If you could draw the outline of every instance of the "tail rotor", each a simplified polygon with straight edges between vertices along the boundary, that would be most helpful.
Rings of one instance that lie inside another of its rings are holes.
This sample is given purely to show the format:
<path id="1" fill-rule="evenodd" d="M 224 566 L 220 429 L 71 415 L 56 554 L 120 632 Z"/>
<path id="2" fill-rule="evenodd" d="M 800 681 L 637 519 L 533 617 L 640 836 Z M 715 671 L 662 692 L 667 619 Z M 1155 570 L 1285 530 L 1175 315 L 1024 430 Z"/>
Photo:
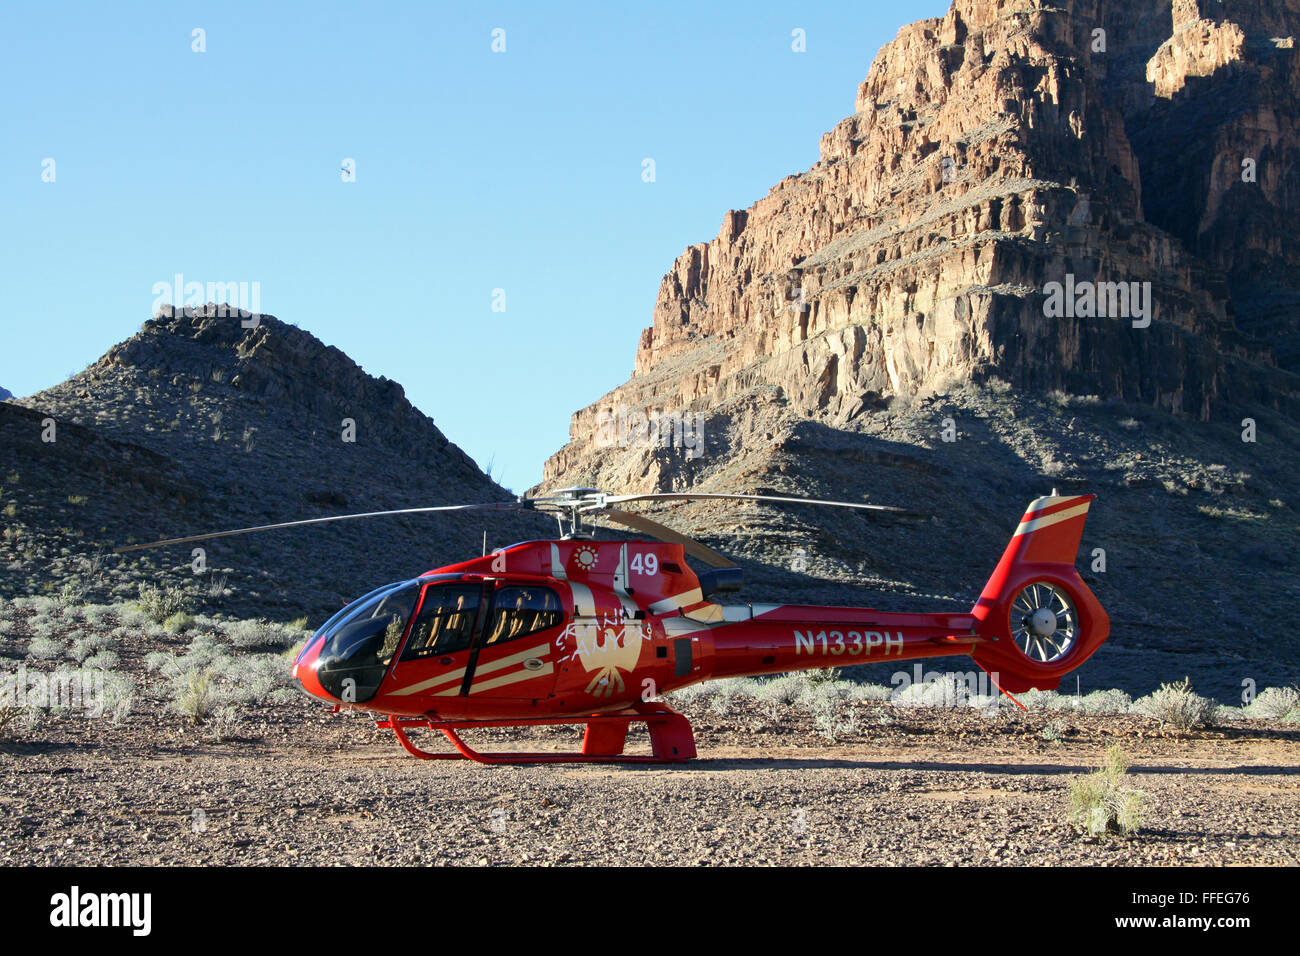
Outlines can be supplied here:
<path id="1" fill-rule="evenodd" d="M 979 622 L 976 631 L 984 640 L 972 655 L 983 669 L 996 674 L 1000 686 L 1012 692 L 1056 689 L 1062 676 L 1085 662 L 1109 636 L 1109 618 L 1075 568 L 1075 560 L 1093 496 L 1052 496 L 1031 502 L 972 613 Z"/>

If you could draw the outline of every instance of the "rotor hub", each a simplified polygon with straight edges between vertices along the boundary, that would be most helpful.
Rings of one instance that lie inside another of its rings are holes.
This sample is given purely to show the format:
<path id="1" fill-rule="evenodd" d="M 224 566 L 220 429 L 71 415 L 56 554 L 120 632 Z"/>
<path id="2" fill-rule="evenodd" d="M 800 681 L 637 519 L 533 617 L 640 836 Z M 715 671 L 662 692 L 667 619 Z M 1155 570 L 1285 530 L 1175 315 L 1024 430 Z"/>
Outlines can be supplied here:
<path id="1" fill-rule="evenodd" d="M 1031 631 L 1038 637 L 1050 637 L 1057 629 L 1058 625 L 1056 615 L 1050 610 L 1046 608 L 1039 608 L 1029 617 L 1028 624 Z"/>

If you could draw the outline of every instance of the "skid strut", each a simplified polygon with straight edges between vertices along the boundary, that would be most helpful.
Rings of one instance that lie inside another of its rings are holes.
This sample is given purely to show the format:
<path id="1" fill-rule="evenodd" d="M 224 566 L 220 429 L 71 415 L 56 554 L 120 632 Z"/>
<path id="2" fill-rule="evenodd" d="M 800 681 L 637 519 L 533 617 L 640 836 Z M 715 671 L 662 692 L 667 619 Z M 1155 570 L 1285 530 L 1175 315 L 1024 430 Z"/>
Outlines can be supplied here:
<path id="1" fill-rule="evenodd" d="M 662 704 L 635 707 L 613 713 L 568 717 L 483 720 L 447 720 L 391 717 L 376 722 L 377 727 L 394 731 L 403 748 L 413 756 L 423 759 L 469 759 L 488 764 L 575 763 L 669 763 L 686 761 L 696 756 L 692 727 L 686 717 Z M 468 746 L 459 735 L 459 731 L 482 728 L 586 724 L 582 751 L 577 753 L 530 752 L 502 752 L 482 753 Z M 430 753 L 415 746 L 404 730 L 410 727 L 422 727 L 442 731 L 456 750 L 451 753 Z M 628 725 L 643 721 L 649 730 L 652 755 L 624 755 Z"/>

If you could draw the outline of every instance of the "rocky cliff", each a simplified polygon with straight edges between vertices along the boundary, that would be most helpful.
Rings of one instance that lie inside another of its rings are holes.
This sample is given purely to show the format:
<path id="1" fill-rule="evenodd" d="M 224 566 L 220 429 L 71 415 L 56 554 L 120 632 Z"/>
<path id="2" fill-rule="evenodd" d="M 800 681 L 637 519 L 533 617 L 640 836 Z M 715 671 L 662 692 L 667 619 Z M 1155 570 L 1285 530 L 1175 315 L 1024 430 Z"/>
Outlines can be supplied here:
<path id="1" fill-rule="evenodd" d="M 758 380 L 780 386 L 801 411 L 844 422 L 881 397 L 909 395 L 995 374 L 1017 386 L 1117 396 L 1207 420 L 1226 405 L 1257 402 L 1296 411 L 1297 381 L 1275 367 L 1296 371 L 1298 234 L 1291 224 L 1300 208 L 1300 172 L 1294 123 L 1299 76 L 1291 34 L 1300 24 L 1298 1 L 1240 2 L 958 0 L 945 19 L 912 24 L 881 52 L 857 94 L 856 111 L 821 139 L 821 160 L 805 174 L 788 177 L 748 210 L 727 212 L 717 238 L 688 248 L 662 280 L 650 327 L 641 335 L 632 382 L 574 418 L 573 440 L 581 444 L 602 404 L 685 405 L 704 397 L 714 402 Z M 1045 289 L 1071 275 L 1080 283 L 1150 283 L 1151 325 L 1135 329 L 1125 316 L 1044 315 Z M 699 353 L 665 388 L 655 374 L 666 362 Z M 726 352 L 714 361 L 708 347 L 721 343 Z"/>
<path id="2" fill-rule="evenodd" d="M 974 550 L 991 562 L 1023 497 L 1053 482 L 1116 490 L 1133 513 L 1099 507 L 1093 528 L 1115 548 L 1126 526 L 1160 567 L 1203 557 L 1187 541 L 1219 501 L 1189 502 L 1187 496 L 1251 493 L 1250 515 L 1196 536 L 1275 557 L 1294 545 L 1295 421 L 1300 408 L 1299 138 L 1296 134 L 1298 0 L 958 0 L 945 17 L 908 25 L 880 52 L 857 93 L 854 113 L 821 138 L 821 160 L 745 210 L 727 212 L 717 238 L 688 248 L 664 277 L 628 382 L 573 416 L 569 444 L 546 463 L 544 485 L 593 484 L 623 491 L 705 486 L 739 491 L 768 485 L 938 509 L 936 532 L 993 541 Z M 855 526 L 859 542 L 844 541 L 842 521 L 798 518 L 821 554 L 823 575 L 885 591 L 914 590 L 921 579 L 983 577 L 916 557 L 917 530 Z M 1116 593 L 1118 646 L 1153 597 L 1181 606 L 1178 586 L 1137 563 L 1133 591 Z M 1228 597 L 1202 600 L 1204 619 L 1220 622 L 1224 602 L 1253 619 L 1271 599 L 1251 602 L 1257 568 Z M 655 419 L 704 423 L 703 443 L 641 440 L 643 422 Z M 885 577 L 864 572 L 862 540 L 898 554 Z M 695 508 L 698 531 L 724 535 L 745 524 Z M 799 537 L 766 518 L 777 545 L 765 558 L 777 568 Z M 1246 418 L 1265 429 L 1268 448 L 1243 440 Z M 764 560 L 754 533 L 731 546 Z M 1177 633 L 1201 633 L 1191 619 Z M 1274 582 L 1294 598 L 1291 579 Z"/>

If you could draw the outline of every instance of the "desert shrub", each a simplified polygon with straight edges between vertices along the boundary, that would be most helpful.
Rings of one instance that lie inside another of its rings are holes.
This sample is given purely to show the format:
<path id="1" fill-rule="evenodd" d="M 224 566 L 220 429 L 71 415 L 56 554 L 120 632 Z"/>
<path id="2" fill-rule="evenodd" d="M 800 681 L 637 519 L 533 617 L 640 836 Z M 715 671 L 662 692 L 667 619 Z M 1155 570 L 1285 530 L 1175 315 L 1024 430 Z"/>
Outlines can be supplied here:
<path id="1" fill-rule="evenodd" d="M 1032 689 L 1018 696 L 1018 700 L 1029 710 L 1054 712 L 1059 711 L 1071 711 L 1077 709 L 1077 698 L 1061 694 L 1055 691 L 1044 691 Z"/>
<path id="2" fill-rule="evenodd" d="M 130 676 L 95 667 L 90 663 L 96 659 L 90 657 L 85 665 L 76 668 L 62 667 L 56 670 L 55 677 L 67 687 L 78 686 L 82 689 L 80 698 L 73 696 L 67 699 L 72 703 L 84 709 L 93 716 L 108 717 L 113 723 L 118 723 L 129 715 L 136 697 L 136 682 Z M 64 712 L 69 709 L 65 707 L 54 707 L 55 712 Z M 117 655 L 107 651 L 101 654 L 111 656 L 115 660 Z"/>
<path id="3" fill-rule="evenodd" d="M 707 699 L 711 695 L 710 684 L 706 681 L 677 689 L 670 692 L 666 695 L 676 706 L 688 706 Z"/>
<path id="4" fill-rule="evenodd" d="M 68 656 L 80 663 L 92 656 L 111 647 L 113 642 L 107 635 L 97 634 L 79 636 L 75 639 L 68 651 Z"/>
<path id="5" fill-rule="evenodd" d="M 177 634 L 183 633 L 194 625 L 195 620 L 193 616 L 184 611 L 180 611 L 169 616 L 163 623 L 164 630 L 170 633 Z"/>
<path id="6" fill-rule="evenodd" d="M 1281 688 L 1269 687 L 1262 691 L 1248 707 L 1244 708 L 1244 716 L 1251 719 L 1283 719 L 1300 704 L 1300 691 L 1291 687 Z"/>
<path id="7" fill-rule="evenodd" d="M 71 581 L 63 584 L 53 599 L 56 606 L 61 609 L 74 607 L 83 603 L 87 588 L 79 582 Z"/>
<path id="8" fill-rule="evenodd" d="M 829 742 L 834 742 L 857 733 L 859 728 L 857 712 L 850 706 L 846 706 L 837 699 L 827 697 L 817 698 L 812 707 L 814 730 Z"/>
<path id="9" fill-rule="evenodd" d="M 275 691 L 290 688 L 294 683 L 291 671 L 278 655 L 264 656 L 244 656 L 223 658 L 212 666 L 213 676 L 220 682 L 222 695 L 225 699 L 250 705 L 263 704 Z"/>
<path id="10" fill-rule="evenodd" d="M 826 682 L 835 682 L 841 680 L 842 670 L 839 668 L 824 668 L 810 669 L 803 672 L 809 682 L 814 684 Z"/>
<path id="11" fill-rule="evenodd" d="M 60 641 L 45 637 L 38 636 L 31 641 L 28 648 L 27 657 L 33 660 L 53 660 L 62 657 L 65 651 L 65 645 Z"/>
<path id="12" fill-rule="evenodd" d="M 144 583 L 140 583 L 137 603 L 140 610 L 152 623 L 161 625 L 174 615 L 183 610 L 188 602 L 188 597 L 182 588 L 174 586 L 159 587 Z"/>
<path id="13" fill-rule="evenodd" d="M 282 647 L 293 642 L 298 635 L 283 625 L 262 619 L 227 622 L 222 628 L 223 633 L 234 647 L 248 649 L 271 647 Z"/>
<path id="14" fill-rule="evenodd" d="M 173 684 L 174 694 L 171 706 L 176 712 L 197 724 L 201 724 L 212 714 L 219 704 L 218 698 L 213 684 L 211 670 L 193 670 Z"/>
<path id="15" fill-rule="evenodd" d="M 205 738 L 219 742 L 229 739 L 235 735 L 243 719 L 241 712 L 234 705 L 226 704 L 215 708 L 205 722 Z"/>
<path id="16" fill-rule="evenodd" d="M 33 598 L 15 600 L 14 604 L 18 606 L 24 606 L 33 611 L 39 615 L 49 615 L 57 612 L 60 606 L 58 601 L 53 598 L 45 596 L 31 597 Z"/>
<path id="17" fill-rule="evenodd" d="M 850 700 L 854 691 L 857 686 L 854 682 L 846 680 L 812 682 L 799 701 L 807 708 L 809 700 L 822 699 L 844 702 Z"/>
<path id="18" fill-rule="evenodd" d="M 146 670 L 159 674 L 166 682 L 173 710 L 200 723 L 212 718 L 218 708 L 228 706 L 236 708 L 264 703 L 279 692 L 290 690 L 294 685 L 291 668 L 281 655 L 231 653 L 230 647 L 211 634 L 200 634 L 193 639 L 185 653 L 155 652 L 145 655 Z M 276 702 L 286 699 L 282 694 Z M 287 697 L 297 698 L 292 692 Z"/>
<path id="19" fill-rule="evenodd" d="M 39 725 L 42 717 L 41 709 L 31 706 L 20 706 L 16 683 L 18 679 L 16 675 L 9 675 L 0 680 L 0 740 L 15 740 L 27 735 Z"/>
<path id="20" fill-rule="evenodd" d="M 111 650 L 102 650 L 82 660 L 82 666 L 86 668 L 107 671 L 117 666 L 121 662 L 118 654 Z"/>
<path id="21" fill-rule="evenodd" d="M 96 605 L 88 605 L 82 608 L 82 615 L 85 621 L 89 624 L 102 627 L 107 625 L 112 617 L 114 617 L 114 611 L 112 607 L 104 605 L 94 604 Z"/>
<path id="22" fill-rule="evenodd" d="M 755 691 L 755 697 L 761 701 L 781 705 L 792 705 L 805 693 L 809 686 L 806 676 L 802 674 L 786 674 L 764 681 Z"/>
<path id="23" fill-rule="evenodd" d="M 52 638 L 61 628 L 60 622 L 46 615 L 38 613 L 28 620 L 27 627 L 35 637 L 44 638 Z"/>
<path id="24" fill-rule="evenodd" d="M 118 630 L 128 634 L 138 632 L 148 626 L 156 623 L 143 609 L 135 605 L 114 605 L 113 608 L 120 623 Z"/>
<path id="25" fill-rule="evenodd" d="M 894 692 L 894 688 L 879 684 L 865 683 L 855 683 L 848 694 L 848 699 L 858 702 L 884 702 L 890 700 Z"/>
<path id="26" fill-rule="evenodd" d="M 10 739 L 19 725 L 22 714 L 22 708 L 11 705 L 0 704 L 0 740 Z"/>
<path id="27" fill-rule="evenodd" d="M 58 612 L 58 616 L 61 621 L 68 623 L 75 623 L 86 620 L 86 606 L 75 604 L 68 604 L 61 607 Z"/>
<path id="28" fill-rule="evenodd" d="M 169 682 L 188 675 L 192 672 L 212 668 L 220 670 L 230 658 L 228 647 L 209 634 L 201 634 L 193 638 L 186 652 L 181 655 L 169 652 L 153 652 L 145 656 L 145 663 L 147 670 L 157 672 Z"/>
<path id="29" fill-rule="evenodd" d="M 966 681 L 953 674 L 941 674 L 935 678 L 896 689 L 892 695 L 891 701 L 895 706 L 906 707 L 963 707 L 968 705 L 970 700 L 970 689 Z"/>
<path id="30" fill-rule="evenodd" d="M 1181 682 L 1163 685 L 1154 693 L 1135 702 L 1133 709 L 1140 714 L 1158 721 L 1162 730 L 1168 727 L 1181 732 L 1214 726 L 1219 706 L 1216 702 L 1195 693 L 1189 679 L 1185 677 Z"/>
<path id="31" fill-rule="evenodd" d="M 226 573 L 220 576 L 212 575 L 209 580 L 205 592 L 207 598 L 211 601 L 218 601 L 232 594 L 233 590 L 227 586 L 229 577 Z"/>
<path id="32" fill-rule="evenodd" d="M 1041 739 L 1048 742 L 1057 742 L 1064 736 L 1068 729 L 1068 725 L 1064 721 L 1058 720 L 1050 720 L 1044 727 L 1040 734 Z"/>
<path id="33" fill-rule="evenodd" d="M 0 675 L 0 740 L 10 739 L 16 735 L 23 716 L 23 708 L 17 706 L 18 700 L 18 679 L 16 675 Z"/>
<path id="34" fill-rule="evenodd" d="M 1120 689 L 1110 689 L 1094 691 L 1083 697 L 1080 708 L 1085 714 L 1100 715 L 1127 714 L 1131 710 L 1132 701 L 1130 695 Z"/>
<path id="35" fill-rule="evenodd" d="M 1103 766 L 1092 774 L 1076 778 L 1071 784 L 1069 792 L 1069 819 L 1076 828 L 1094 837 L 1109 835 L 1131 835 L 1141 828 L 1145 810 L 1145 793 L 1127 785 L 1128 761 L 1119 745 L 1115 745 L 1106 751 Z"/>
<path id="36" fill-rule="evenodd" d="M 732 702 L 737 696 L 753 696 L 757 689 L 758 682 L 745 678 L 727 678 L 711 682 L 712 692 L 709 696 L 709 710 L 716 715 L 725 716 L 730 710 Z"/>
<path id="37" fill-rule="evenodd" d="M 177 659 L 177 656 L 173 652 L 159 651 L 147 653 L 144 659 L 144 664 L 147 672 L 163 672 L 165 668 L 170 668 Z"/>

